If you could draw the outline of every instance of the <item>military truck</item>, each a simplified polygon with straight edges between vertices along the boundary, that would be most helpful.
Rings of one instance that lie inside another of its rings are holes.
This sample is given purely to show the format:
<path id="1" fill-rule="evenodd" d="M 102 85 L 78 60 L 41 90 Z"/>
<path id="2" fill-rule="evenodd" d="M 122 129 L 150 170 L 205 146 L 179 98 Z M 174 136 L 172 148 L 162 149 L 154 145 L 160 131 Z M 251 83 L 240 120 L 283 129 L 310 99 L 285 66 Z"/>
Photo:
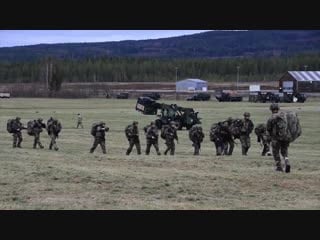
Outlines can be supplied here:
<path id="1" fill-rule="evenodd" d="M 225 92 L 226 91 L 221 91 L 221 92 L 216 94 L 215 96 L 218 101 L 221 102 L 237 102 L 242 101 L 243 98 L 235 93 Z"/>
<path id="2" fill-rule="evenodd" d="M 198 116 L 198 112 L 195 112 L 193 108 L 187 108 L 181 107 L 175 104 L 169 104 L 159 103 L 152 99 L 148 97 L 138 97 L 136 105 L 136 110 L 146 115 L 156 115 L 159 117 L 155 121 L 156 126 L 161 129 L 163 125 L 167 125 L 172 121 L 176 122 L 178 130 L 182 130 L 184 127 L 189 130 L 192 126 L 197 124 L 201 124 L 200 118 Z"/>
<path id="3" fill-rule="evenodd" d="M 194 94 L 193 96 L 187 98 L 186 100 L 189 101 L 206 101 L 210 100 L 211 97 L 209 93 L 196 93 L 198 94 Z"/>

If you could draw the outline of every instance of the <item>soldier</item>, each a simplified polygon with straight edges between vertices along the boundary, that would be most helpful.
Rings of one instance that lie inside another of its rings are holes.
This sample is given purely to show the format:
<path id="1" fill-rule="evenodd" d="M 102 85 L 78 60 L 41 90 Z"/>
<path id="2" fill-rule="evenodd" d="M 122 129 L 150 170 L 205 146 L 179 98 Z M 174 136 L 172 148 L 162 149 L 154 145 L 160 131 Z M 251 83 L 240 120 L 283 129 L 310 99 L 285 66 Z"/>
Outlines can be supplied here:
<path id="1" fill-rule="evenodd" d="M 246 112 L 244 114 L 244 118 L 242 121 L 242 125 L 240 133 L 240 140 L 242 148 L 242 155 L 247 155 L 247 153 L 251 145 L 250 142 L 250 135 L 254 127 L 254 125 L 252 121 L 250 119 L 250 113 Z"/>
<path id="2" fill-rule="evenodd" d="M 233 122 L 233 118 L 231 117 L 230 116 L 227 120 L 222 123 L 225 139 L 224 154 L 227 155 L 232 155 L 234 147 L 234 140 L 233 136 L 231 132 L 231 126 Z M 228 129 L 225 129 L 226 128 Z"/>
<path id="3" fill-rule="evenodd" d="M 17 118 L 12 121 L 11 129 L 12 127 L 13 141 L 13 148 L 17 148 L 15 147 L 21 148 L 21 143 L 23 140 L 21 130 L 26 129 L 20 121 L 22 119 L 19 117 L 15 117 Z"/>
<path id="4" fill-rule="evenodd" d="M 41 149 L 44 148 L 44 147 L 40 141 L 40 133 L 43 131 L 42 128 L 46 128 L 46 126 L 43 122 L 43 120 L 42 118 L 38 118 L 37 120 L 30 121 L 32 122 L 31 131 L 32 129 L 32 134 L 34 137 L 34 141 L 33 148 L 35 149 L 38 144 Z"/>
<path id="5" fill-rule="evenodd" d="M 262 154 L 260 155 L 265 156 L 267 153 L 267 156 L 271 156 L 270 149 L 270 145 L 271 139 L 269 135 L 266 130 L 266 124 L 258 124 L 256 128 L 254 129 L 255 133 L 257 136 L 257 142 L 263 147 Z"/>
<path id="6" fill-rule="evenodd" d="M 77 130 L 80 125 L 82 129 L 83 128 L 82 119 L 82 117 L 80 113 L 78 113 L 77 116 Z"/>
<path id="7" fill-rule="evenodd" d="M 225 126 L 223 122 L 219 122 L 212 125 L 210 131 L 210 140 L 215 143 L 216 153 L 217 156 L 225 154 L 226 145 L 228 144 L 230 138 L 232 141 L 232 135 L 228 127 Z"/>
<path id="8" fill-rule="evenodd" d="M 58 138 L 58 136 L 61 130 L 61 124 L 58 120 L 51 117 L 50 118 L 47 122 L 47 130 L 48 134 L 50 137 L 51 141 L 49 147 L 50 151 L 54 146 L 54 150 L 58 151 L 59 148 L 57 147 L 56 142 L 56 138 Z"/>
<path id="9" fill-rule="evenodd" d="M 125 133 L 127 138 L 129 142 L 129 147 L 126 152 L 126 155 L 128 155 L 130 154 L 132 150 L 134 145 L 136 146 L 137 152 L 139 156 L 141 153 L 141 149 L 139 137 L 138 124 L 138 122 L 136 121 L 134 121 L 133 124 L 127 126 L 125 130 Z"/>
<path id="10" fill-rule="evenodd" d="M 174 140 L 175 138 L 178 144 L 178 139 L 176 125 L 174 121 L 171 121 L 169 126 L 165 127 L 165 131 L 164 134 L 166 142 L 165 143 L 167 147 L 167 148 L 164 153 L 166 156 L 168 152 L 170 149 L 170 155 L 174 155 L 175 151 L 175 144 Z"/>
<path id="11" fill-rule="evenodd" d="M 105 132 L 107 132 L 109 131 L 109 127 L 105 127 L 105 122 L 103 122 L 102 121 L 97 124 L 95 124 L 92 126 L 91 133 L 94 137 L 94 141 L 93 145 L 90 150 L 90 153 L 93 153 L 97 146 L 100 144 L 103 154 L 106 154 L 105 137 Z"/>
<path id="12" fill-rule="evenodd" d="M 191 127 L 189 131 L 189 137 L 192 142 L 193 142 L 192 146 L 194 147 L 194 155 L 199 155 L 199 152 L 201 148 L 201 142 L 203 141 L 204 135 L 203 131 L 201 126 L 197 126 L 195 125 Z"/>
<path id="13" fill-rule="evenodd" d="M 152 121 L 150 124 L 151 125 L 146 126 L 144 129 L 145 132 L 147 145 L 146 150 L 146 155 L 149 155 L 151 146 L 153 145 L 156 150 L 157 154 L 157 155 L 161 155 L 160 151 L 159 150 L 158 139 L 159 135 L 158 133 L 158 129 L 155 124 L 156 123 Z"/>
<path id="14" fill-rule="evenodd" d="M 283 172 L 283 169 L 281 163 L 280 152 L 283 157 L 284 157 L 285 161 L 285 172 L 290 172 L 290 164 L 288 158 L 288 153 L 289 141 L 279 139 L 278 128 L 277 124 L 275 120 L 275 119 L 278 114 L 279 108 L 278 104 L 274 103 L 270 104 L 270 109 L 272 113 L 272 116 L 268 119 L 266 127 L 267 131 L 271 138 L 272 153 L 276 164 L 276 171 L 280 171 Z"/>

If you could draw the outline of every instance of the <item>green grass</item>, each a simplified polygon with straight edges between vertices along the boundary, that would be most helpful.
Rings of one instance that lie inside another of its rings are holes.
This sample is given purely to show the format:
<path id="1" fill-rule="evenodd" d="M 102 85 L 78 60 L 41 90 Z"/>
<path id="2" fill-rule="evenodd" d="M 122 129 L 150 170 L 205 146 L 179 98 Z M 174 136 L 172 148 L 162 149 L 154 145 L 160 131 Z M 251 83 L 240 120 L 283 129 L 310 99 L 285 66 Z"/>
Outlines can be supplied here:
<path id="1" fill-rule="evenodd" d="M 135 148 L 130 156 L 124 155 L 128 144 L 123 129 L 134 120 L 139 120 L 140 137 L 143 153 L 146 146 L 142 128 L 156 117 L 147 116 L 135 111 L 135 100 L 96 99 L 69 100 L 55 99 L 0 99 L 0 209 L 320 209 L 320 108 L 318 99 L 311 99 L 303 104 L 280 104 L 282 109 L 298 111 L 302 127 L 303 135 L 290 145 L 289 156 L 293 171 L 289 174 L 275 172 L 273 157 L 260 157 L 261 149 L 254 134 L 250 135 L 252 146 L 247 157 L 242 157 L 240 144 L 236 145 L 233 156 L 215 156 L 214 144 L 209 141 L 208 132 L 212 123 L 231 117 L 242 117 L 243 112 L 247 111 L 251 113 L 251 118 L 255 124 L 265 122 L 269 115 L 269 104 L 241 102 L 239 103 L 197 102 L 177 101 L 178 105 L 195 108 L 202 120 L 205 137 L 200 156 L 195 157 L 186 131 L 178 131 L 179 142 L 176 146 L 176 156 L 157 156 L 153 148 L 149 156 L 143 155 L 137 156 Z M 40 134 L 44 149 L 32 149 L 33 139 L 23 131 L 22 149 L 12 149 L 12 137 L 6 130 L 7 119 L 20 116 L 25 126 L 28 120 L 41 117 L 47 120 L 51 115 L 56 117 L 63 123 L 63 129 L 57 143 L 60 148 L 58 152 L 48 150 L 49 140 L 46 132 Z M 92 123 L 103 119 L 110 128 L 107 138 L 107 154 L 103 155 L 99 146 L 93 154 L 88 153 L 93 141 L 90 132 L 90 127 Z M 83 117 L 84 129 L 76 129 L 76 115 L 79 111 Z M 163 154 L 165 148 L 164 141 L 160 138 L 160 149 Z"/>

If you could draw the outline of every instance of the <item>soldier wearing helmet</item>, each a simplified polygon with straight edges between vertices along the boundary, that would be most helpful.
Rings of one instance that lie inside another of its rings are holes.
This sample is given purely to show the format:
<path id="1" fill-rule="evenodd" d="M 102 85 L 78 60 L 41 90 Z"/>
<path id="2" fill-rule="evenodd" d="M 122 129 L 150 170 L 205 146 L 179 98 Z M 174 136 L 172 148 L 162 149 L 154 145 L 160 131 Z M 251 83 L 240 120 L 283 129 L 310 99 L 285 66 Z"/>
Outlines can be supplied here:
<path id="1" fill-rule="evenodd" d="M 138 156 L 139 155 L 141 154 L 141 147 L 139 137 L 138 123 L 137 121 L 133 121 L 133 123 L 129 125 L 125 128 L 125 134 L 129 143 L 129 146 L 126 152 L 126 155 L 129 155 L 131 152 L 134 146 L 136 146 Z"/>
<path id="2" fill-rule="evenodd" d="M 269 108 L 272 113 L 272 116 L 268 119 L 266 127 L 267 131 L 267 133 L 271 138 L 272 154 L 275 161 L 276 169 L 274 170 L 278 171 L 283 172 L 283 168 L 282 167 L 280 154 L 284 157 L 285 167 L 285 172 L 290 172 L 290 165 L 288 157 L 288 149 L 290 142 L 285 140 L 279 139 L 279 133 L 278 135 L 279 125 L 278 127 L 279 122 L 276 120 L 279 115 L 279 113 L 278 113 L 280 109 L 277 103 L 272 103 Z"/>
<path id="3" fill-rule="evenodd" d="M 152 121 L 149 126 L 144 127 L 144 131 L 145 131 L 147 145 L 146 150 L 146 155 L 149 155 L 151 146 L 153 145 L 156 150 L 157 154 L 160 155 L 161 155 L 160 151 L 159 150 L 158 139 L 159 135 L 158 133 L 158 129 L 156 126 L 154 121 Z"/>
<path id="4" fill-rule="evenodd" d="M 15 119 L 11 121 L 11 130 L 13 131 L 9 132 L 13 134 L 13 148 L 17 148 L 15 147 L 21 148 L 21 143 L 23 140 L 21 130 L 26 129 L 20 121 L 21 119 L 20 117 L 16 117 Z"/>
<path id="5" fill-rule="evenodd" d="M 165 130 L 164 134 L 165 136 L 165 143 L 167 147 L 167 148 L 164 153 L 166 156 L 168 152 L 169 151 L 170 151 L 170 155 L 174 155 L 175 151 L 175 144 L 174 140 L 175 138 L 178 144 L 178 141 L 177 130 L 176 123 L 173 121 L 171 121 L 169 126 L 164 126 Z"/>
<path id="6" fill-rule="evenodd" d="M 90 153 L 93 153 L 97 146 L 100 145 L 102 150 L 103 154 L 106 154 L 105 136 L 105 132 L 107 132 L 109 131 L 109 127 L 105 127 L 106 123 L 102 121 L 101 120 L 98 124 L 94 124 L 93 129 L 94 127 L 95 131 L 92 131 L 92 135 L 94 135 L 94 141 L 93 145 L 90 150 Z"/>
<path id="7" fill-rule="evenodd" d="M 224 135 L 224 141 L 225 139 L 224 146 L 224 154 L 227 155 L 232 155 L 234 147 L 234 139 L 231 130 L 231 126 L 234 120 L 232 117 L 228 117 L 227 120 L 226 120 L 223 122 L 221 127 L 223 131 L 226 134 L 222 134 Z"/>
<path id="8" fill-rule="evenodd" d="M 199 152 L 201 148 L 201 144 L 203 140 L 204 136 L 205 137 L 201 126 L 200 126 L 195 125 L 191 127 L 189 131 L 189 138 L 192 142 L 193 143 L 192 145 L 194 148 L 194 155 L 199 155 Z"/>
<path id="9" fill-rule="evenodd" d="M 250 113 L 246 112 L 242 115 L 244 115 L 244 119 L 242 119 L 242 126 L 240 130 L 240 140 L 242 148 L 242 155 L 247 155 L 249 149 L 251 145 L 250 136 L 251 132 L 253 131 L 254 125 L 252 121 L 250 119 Z"/>
<path id="10" fill-rule="evenodd" d="M 41 129 L 46 128 L 46 126 L 43 122 L 43 120 L 42 118 L 38 118 L 36 121 L 35 119 L 32 127 L 32 130 L 34 134 L 34 141 L 33 148 L 35 149 L 37 146 L 38 144 L 41 149 L 44 148 L 44 147 L 41 142 L 40 139 L 40 134 L 43 130 Z"/>

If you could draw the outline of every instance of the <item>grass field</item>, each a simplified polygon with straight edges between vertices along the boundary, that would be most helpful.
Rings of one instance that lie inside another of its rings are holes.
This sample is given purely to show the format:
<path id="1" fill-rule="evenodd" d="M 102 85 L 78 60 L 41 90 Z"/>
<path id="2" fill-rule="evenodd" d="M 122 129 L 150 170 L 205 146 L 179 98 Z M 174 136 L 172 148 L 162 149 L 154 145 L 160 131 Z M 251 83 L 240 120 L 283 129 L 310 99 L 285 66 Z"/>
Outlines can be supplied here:
<path id="1" fill-rule="evenodd" d="M 281 109 L 298 111 L 303 133 L 289 148 L 289 157 L 292 167 L 290 174 L 275 172 L 273 157 L 260 157 L 261 149 L 253 132 L 251 136 L 252 146 L 247 157 L 242 157 L 240 144 L 236 145 L 233 156 L 215 156 L 214 144 L 209 141 L 208 131 L 212 123 L 231 117 L 241 117 L 244 111 L 249 111 L 255 124 L 265 122 L 270 115 L 269 104 L 241 102 L 239 103 L 197 102 L 177 101 L 178 105 L 195 108 L 202 119 L 205 137 L 200 156 L 193 156 L 193 149 L 186 130 L 178 132 L 179 142 L 176 146 L 176 156 L 157 156 L 153 148 L 149 156 L 143 155 L 137 156 L 135 148 L 130 156 L 124 155 L 128 144 L 124 134 L 124 128 L 134 120 L 139 120 L 140 137 L 143 153 L 146 147 L 142 128 L 156 116 L 145 116 L 134 110 L 135 100 L 97 99 L 67 100 L 56 99 L 0 99 L 0 209 L 320 209 L 320 110 L 319 99 L 311 99 L 303 104 L 280 104 Z M 28 120 L 42 117 L 45 121 L 51 116 L 57 117 L 63 123 L 63 130 L 57 142 L 60 149 L 56 152 L 48 149 L 49 139 L 45 131 L 40 136 L 45 149 L 32 149 L 33 139 L 23 131 L 22 149 L 12 149 L 12 137 L 6 130 L 7 119 L 20 116 L 25 126 Z M 90 132 L 90 127 L 92 123 L 103 119 L 110 128 L 107 138 L 107 154 L 103 155 L 99 146 L 93 154 L 88 153 L 93 141 Z M 84 117 L 84 129 L 76 129 L 76 115 L 79 111 Z M 165 148 L 164 141 L 160 138 L 160 147 L 162 154 Z"/>

